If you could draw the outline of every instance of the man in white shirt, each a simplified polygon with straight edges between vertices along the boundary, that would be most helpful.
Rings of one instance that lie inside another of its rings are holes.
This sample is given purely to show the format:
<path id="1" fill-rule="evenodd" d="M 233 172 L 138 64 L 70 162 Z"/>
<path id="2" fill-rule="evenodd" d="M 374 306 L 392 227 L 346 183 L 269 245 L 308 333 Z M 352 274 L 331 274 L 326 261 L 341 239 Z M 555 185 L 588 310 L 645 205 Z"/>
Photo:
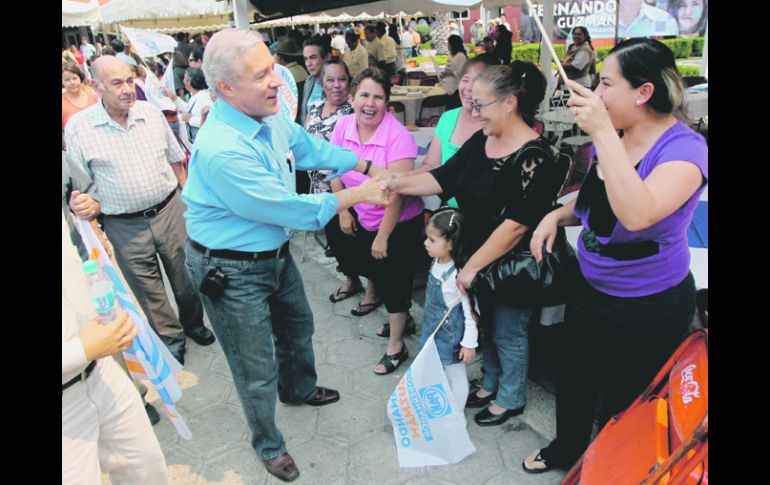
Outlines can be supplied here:
<path id="1" fill-rule="evenodd" d="M 345 36 L 339 31 L 334 31 L 332 34 L 331 47 L 338 50 L 341 56 L 345 54 L 346 49 L 346 45 Z"/>
<path id="2" fill-rule="evenodd" d="M 96 47 L 89 43 L 87 36 L 81 37 L 81 42 L 80 49 L 84 56 L 87 62 L 90 64 L 90 61 L 96 53 Z"/>
<path id="3" fill-rule="evenodd" d="M 71 217 L 62 210 L 62 485 L 98 485 L 102 483 L 102 473 L 109 473 L 112 483 L 126 483 L 152 485 L 170 484 L 165 458 L 149 421 L 140 397 L 130 380 L 110 356 L 129 348 L 138 332 L 125 311 L 113 322 L 102 324 L 97 320 L 95 310 L 89 298 L 89 288 L 81 260 L 70 238 L 70 233 L 66 218 Z"/>
<path id="4" fill-rule="evenodd" d="M 416 56 L 414 49 L 415 46 L 414 41 L 414 37 L 407 30 L 403 30 L 401 34 L 401 42 L 407 56 L 412 57 Z"/>
<path id="5" fill-rule="evenodd" d="M 116 261 L 151 325 L 177 360 L 183 365 L 187 334 L 200 345 L 211 345 L 215 340 L 214 334 L 203 325 L 203 310 L 197 290 L 192 284 L 184 266 L 184 246 L 186 239 L 184 220 L 184 207 L 177 189 L 184 186 L 187 175 L 182 163 L 185 156 L 163 114 L 149 102 L 136 100 L 133 77 L 129 66 L 112 56 L 102 56 L 94 61 L 92 68 L 100 101 L 73 116 L 67 124 L 65 134 L 67 153 L 96 184 L 104 220 L 105 232 L 113 245 Z M 159 255 L 171 285 L 179 312 L 178 316 L 169 303 L 158 261 Z M 92 219 L 96 214 L 76 214 L 79 218 Z"/>

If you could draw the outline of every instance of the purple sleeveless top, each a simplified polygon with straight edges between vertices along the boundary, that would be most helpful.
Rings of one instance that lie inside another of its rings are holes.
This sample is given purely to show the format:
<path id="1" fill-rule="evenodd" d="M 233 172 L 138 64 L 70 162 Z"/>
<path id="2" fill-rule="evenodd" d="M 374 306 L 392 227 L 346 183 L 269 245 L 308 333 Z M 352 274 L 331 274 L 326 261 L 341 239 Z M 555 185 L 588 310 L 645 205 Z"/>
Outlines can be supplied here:
<path id="1" fill-rule="evenodd" d="M 582 274 L 590 285 L 601 292 L 620 297 L 637 297 L 650 295 L 666 290 L 680 283 L 689 274 L 690 256 L 688 247 L 687 230 L 708 178 L 708 150 L 704 138 L 690 129 L 682 121 L 678 122 L 664 133 L 635 168 L 643 181 L 659 165 L 669 161 L 686 161 L 695 164 L 700 170 L 705 181 L 687 202 L 670 215 L 647 229 L 632 232 L 623 227 L 610 212 L 609 218 L 614 219 L 614 226 L 606 233 L 589 226 L 589 218 L 598 226 L 597 220 L 591 218 L 591 209 L 599 210 L 594 206 L 582 202 L 579 196 L 574 213 L 581 221 L 584 229 L 595 230 L 598 241 L 603 244 L 637 242 L 651 240 L 659 244 L 658 254 L 636 260 L 622 261 L 587 251 L 580 236 L 578 243 L 578 258 Z M 596 169 L 592 166 L 587 177 L 596 177 Z M 599 181 L 599 185 L 606 196 L 603 181 Z"/>

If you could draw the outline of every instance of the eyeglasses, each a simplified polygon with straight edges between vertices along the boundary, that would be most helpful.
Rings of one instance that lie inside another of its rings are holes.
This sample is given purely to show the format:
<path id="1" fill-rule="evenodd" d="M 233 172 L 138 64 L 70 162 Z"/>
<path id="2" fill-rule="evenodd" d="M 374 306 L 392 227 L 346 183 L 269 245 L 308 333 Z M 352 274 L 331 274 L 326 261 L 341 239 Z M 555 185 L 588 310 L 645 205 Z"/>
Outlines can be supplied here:
<path id="1" fill-rule="evenodd" d="M 486 107 L 494 103 L 499 101 L 504 98 L 498 98 L 490 102 L 483 104 L 471 103 L 470 107 L 472 112 L 480 113 L 481 110 Z"/>

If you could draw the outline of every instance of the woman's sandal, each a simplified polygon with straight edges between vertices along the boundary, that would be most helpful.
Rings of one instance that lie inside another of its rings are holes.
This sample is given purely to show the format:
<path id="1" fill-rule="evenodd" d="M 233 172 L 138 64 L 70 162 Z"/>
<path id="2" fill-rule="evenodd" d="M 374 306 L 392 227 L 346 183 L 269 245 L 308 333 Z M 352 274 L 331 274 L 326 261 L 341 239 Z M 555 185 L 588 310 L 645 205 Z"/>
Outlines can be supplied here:
<path id="1" fill-rule="evenodd" d="M 548 466 L 545 460 L 541 456 L 541 450 L 536 450 L 536 451 L 527 456 L 522 463 L 522 467 L 525 472 L 534 474 L 549 471 L 552 467 Z M 528 462 L 531 465 L 537 465 L 534 467 L 527 467 Z"/>
<path id="2" fill-rule="evenodd" d="M 380 372 L 372 371 L 378 375 L 384 375 L 394 372 L 409 356 L 407 347 L 404 342 L 403 344 L 402 350 L 394 354 L 389 355 L 386 353 L 380 360 L 377 364 L 382 364 L 385 368 L 385 372 Z M 393 364 L 393 360 L 397 362 L 396 364 Z"/>
<path id="3" fill-rule="evenodd" d="M 405 326 L 404 335 L 412 335 L 416 334 L 416 324 L 412 316 L 409 315 Z M 389 322 L 385 322 L 382 326 L 380 331 L 376 332 L 376 336 L 388 338 L 390 335 L 390 327 Z"/>
<path id="4" fill-rule="evenodd" d="M 329 296 L 329 300 L 333 303 L 342 301 L 363 291 L 364 287 L 360 285 L 356 287 L 347 291 L 341 291 L 342 287 L 338 288 L 335 292 Z"/>
<path id="5" fill-rule="evenodd" d="M 354 308 L 349 312 L 355 316 L 363 316 L 369 314 L 377 308 L 383 304 L 382 299 L 372 303 L 365 304 L 359 303 L 356 308 Z"/>

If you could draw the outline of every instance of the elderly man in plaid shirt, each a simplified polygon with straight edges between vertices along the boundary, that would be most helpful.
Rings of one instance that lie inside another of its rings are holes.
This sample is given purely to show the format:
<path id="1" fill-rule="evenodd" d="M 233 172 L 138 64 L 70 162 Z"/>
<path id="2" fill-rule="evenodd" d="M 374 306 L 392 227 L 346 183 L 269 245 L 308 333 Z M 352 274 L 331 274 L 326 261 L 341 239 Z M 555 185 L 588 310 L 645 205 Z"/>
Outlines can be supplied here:
<path id="1" fill-rule="evenodd" d="M 116 259 L 128 283 L 152 326 L 180 363 L 184 363 L 185 333 L 202 346 L 215 342 L 214 334 L 203 325 L 203 311 L 199 296 L 184 267 L 184 247 L 186 236 L 184 210 L 177 188 L 184 186 L 186 175 L 182 162 L 184 155 L 162 113 L 148 102 L 136 101 L 133 76 L 129 66 L 113 56 L 103 56 L 92 64 L 95 85 L 101 101 L 72 117 L 66 128 L 65 136 L 68 153 L 96 183 L 97 193 L 93 199 L 85 194 L 77 194 L 72 206 L 79 218 L 92 219 L 100 210 L 104 215 L 105 233 L 113 245 Z M 162 280 L 157 255 L 161 260 L 172 287 L 179 311 L 179 319 L 169 303 Z"/>

